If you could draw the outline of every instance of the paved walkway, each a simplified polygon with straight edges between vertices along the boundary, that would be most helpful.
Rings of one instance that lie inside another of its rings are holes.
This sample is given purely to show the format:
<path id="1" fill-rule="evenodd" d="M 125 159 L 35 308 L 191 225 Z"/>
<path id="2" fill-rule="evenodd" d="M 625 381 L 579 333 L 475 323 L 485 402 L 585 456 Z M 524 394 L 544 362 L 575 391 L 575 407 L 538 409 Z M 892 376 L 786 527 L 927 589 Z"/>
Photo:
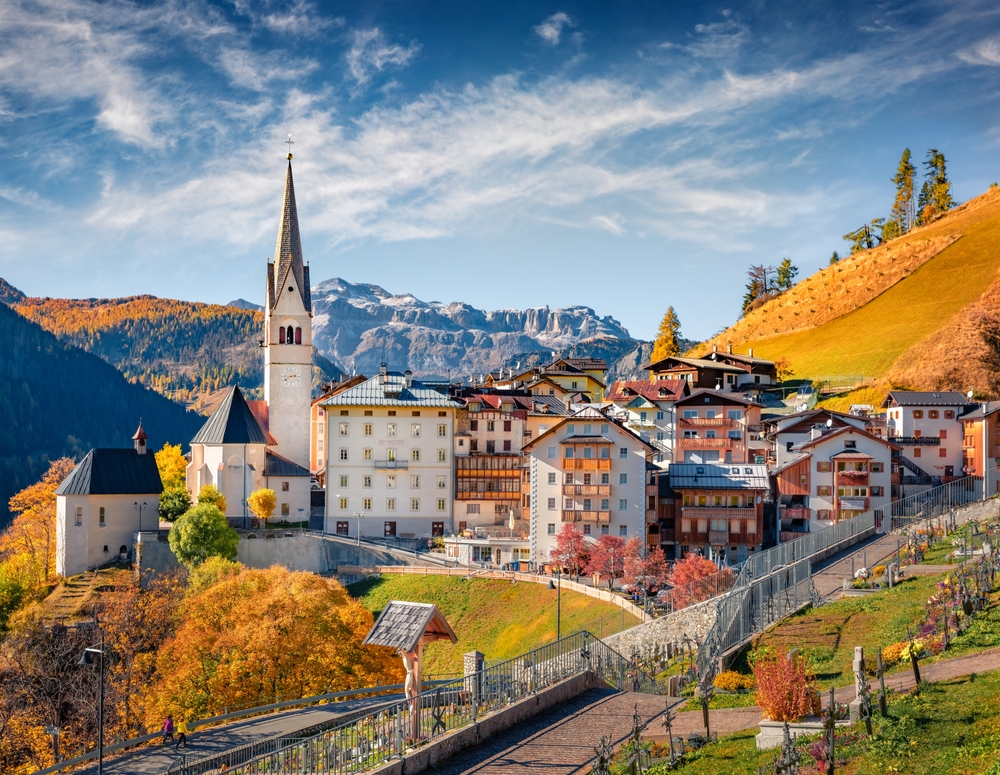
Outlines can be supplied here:
<path id="1" fill-rule="evenodd" d="M 278 735 L 288 734 L 350 713 L 359 709 L 393 701 L 393 696 L 386 696 L 356 699 L 320 706 L 271 714 L 191 733 L 188 737 L 190 747 L 178 750 L 172 745 L 156 745 L 135 750 L 105 761 L 104 772 L 122 775 L 158 775 L 187 756 L 190 762 L 213 754 L 222 753 L 244 745 Z M 97 775 L 96 759 L 90 766 L 74 771 L 83 775 Z"/>
<path id="2" fill-rule="evenodd" d="M 813 573 L 813 581 L 819 594 L 828 600 L 840 595 L 844 579 L 852 579 L 852 568 L 873 567 L 896 552 L 900 538 L 892 534 L 878 537 L 863 544 L 851 548 L 817 565 Z"/>

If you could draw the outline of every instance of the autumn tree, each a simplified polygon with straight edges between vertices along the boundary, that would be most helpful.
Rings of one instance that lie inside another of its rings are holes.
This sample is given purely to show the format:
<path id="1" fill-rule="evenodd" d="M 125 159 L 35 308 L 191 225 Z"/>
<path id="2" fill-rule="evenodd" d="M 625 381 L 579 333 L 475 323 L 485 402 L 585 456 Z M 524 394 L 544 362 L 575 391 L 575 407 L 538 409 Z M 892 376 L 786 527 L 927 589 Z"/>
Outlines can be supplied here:
<path id="1" fill-rule="evenodd" d="M 792 365 L 785 356 L 782 356 L 774 362 L 776 374 L 776 378 L 779 383 L 786 382 L 794 376 L 794 371 Z"/>
<path id="2" fill-rule="evenodd" d="M 168 536 L 169 545 L 179 562 L 192 570 L 210 557 L 219 556 L 229 560 L 235 559 L 239 540 L 238 534 L 228 523 L 222 511 L 212 503 L 198 504 L 179 518 L 173 525 Z"/>
<path id="3" fill-rule="evenodd" d="M 571 523 L 565 523 L 556 537 L 555 547 L 550 555 L 551 559 L 566 571 L 578 576 L 584 568 L 589 560 L 587 543 L 583 533 Z"/>
<path id="4" fill-rule="evenodd" d="M 644 564 L 644 575 L 652 579 L 654 584 L 661 585 L 668 583 L 671 571 L 670 567 L 661 548 L 656 548 L 649 552 Z"/>
<path id="5" fill-rule="evenodd" d="M 643 545 L 641 540 L 637 537 L 632 537 L 626 544 L 624 549 L 625 557 L 623 569 L 624 577 L 627 584 L 634 584 L 640 582 L 645 574 L 644 570 Z"/>
<path id="6" fill-rule="evenodd" d="M 247 500 L 247 505 L 252 513 L 265 524 L 274 513 L 277 503 L 276 493 L 271 489 L 263 488 L 252 493 Z"/>
<path id="7" fill-rule="evenodd" d="M 874 218 L 871 222 L 863 224 L 860 228 L 856 230 L 843 235 L 843 239 L 851 244 L 850 254 L 853 255 L 859 252 L 873 248 L 880 244 L 882 240 L 881 236 L 882 228 L 885 222 L 885 218 Z"/>
<path id="8" fill-rule="evenodd" d="M 711 561 L 697 554 L 689 553 L 674 564 L 670 578 L 672 603 L 675 609 L 684 607 L 707 599 L 728 588 L 726 585 L 733 574 L 728 568 L 721 570 Z"/>
<path id="9" fill-rule="evenodd" d="M 171 445 L 166 442 L 161 449 L 155 453 L 155 458 L 162 484 L 164 489 L 184 488 L 186 480 L 186 468 L 187 462 L 182 453 L 180 445 Z"/>
<path id="10" fill-rule="evenodd" d="M 183 487 L 173 487 L 175 488 L 165 489 L 161 494 L 158 506 L 158 515 L 161 520 L 168 522 L 174 522 L 191 508 L 191 500 L 188 491 Z"/>
<path id="11" fill-rule="evenodd" d="M 625 542 L 620 536 L 602 535 L 595 544 L 590 547 L 590 558 L 585 572 L 592 575 L 599 574 L 608 579 L 609 589 L 613 587 L 614 580 L 623 576 L 624 572 L 625 550 Z"/>
<path id="12" fill-rule="evenodd" d="M 218 556 L 208 558 L 198 566 L 188 573 L 188 584 L 187 593 L 192 594 L 201 592 L 217 583 L 225 577 L 235 575 L 242 571 L 244 567 L 241 563 Z"/>
<path id="13" fill-rule="evenodd" d="M 242 569 L 238 574 L 228 574 L 203 591 L 187 596 L 181 606 L 181 621 L 174 636 L 160 650 L 157 661 L 158 677 L 151 690 L 152 709 L 146 723 L 157 723 L 167 713 L 205 717 L 233 708 L 362 687 L 400 682 L 403 676 L 402 664 L 392 649 L 362 646 L 362 640 L 373 624 L 373 617 L 335 581 L 304 572 L 293 572 L 277 566 L 266 569 Z"/>
<path id="14" fill-rule="evenodd" d="M 216 486 L 209 484 L 201 487 L 197 497 L 197 503 L 200 505 L 210 504 L 215 506 L 224 514 L 226 513 L 228 504 L 226 498 Z"/>
<path id="15" fill-rule="evenodd" d="M 799 271 L 798 267 L 792 265 L 790 258 L 784 258 L 779 265 L 776 271 L 775 280 L 775 286 L 780 291 L 785 291 L 790 289 L 794 284 L 795 278 Z"/>
<path id="16" fill-rule="evenodd" d="M 910 150 L 906 148 L 903 153 L 896 173 L 891 180 L 896 187 L 896 196 L 888 222 L 895 224 L 896 236 L 907 233 L 914 226 L 916 217 L 915 207 L 914 186 L 915 167 L 912 163 Z"/>
<path id="17" fill-rule="evenodd" d="M 680 333 L 680 321 L 673 307 L 669 306 L 661 322 L 651 355 L 651 362 L 655 363 L 668 357 L 676 356 L 681 354 Z"/>
<path id="18" fill-rule="evenodd" d="M 776 296 L 779 292 L 776 283 L 776 270 L 774 266 L 752 265 L 747 272 L 748 281 L 746 287 L 746 292 L 743 298 L 742 315 L 747 314 Z"/>
<path id="19" fill-rule="evenodd" d="M 15 494 L 9 501 L 9 508 L 16 516 L 12 523 L 0 536 L 0 557 L 7 569 L 7 573 L 17 581 L 33 591 L 40 589 L 55 573 L 56 498 L 55 490 L 76 465 L 72 458 L 60 458 L 51 462 L 48 469 L 39 481 Z"/>
<path id="20" fill-rule="evenodd" d="M 926 169 L 924 182 L 919 195 L 917 206 L 919 217 L 919 223 L 924 224 L 932 220 L 937 216 L 950 210 L 955 204 L 951 194 L 951 184 L 947 176 L 945 155 L 934 148 L 927 151 L 927 158 L 924 164 Z"/>

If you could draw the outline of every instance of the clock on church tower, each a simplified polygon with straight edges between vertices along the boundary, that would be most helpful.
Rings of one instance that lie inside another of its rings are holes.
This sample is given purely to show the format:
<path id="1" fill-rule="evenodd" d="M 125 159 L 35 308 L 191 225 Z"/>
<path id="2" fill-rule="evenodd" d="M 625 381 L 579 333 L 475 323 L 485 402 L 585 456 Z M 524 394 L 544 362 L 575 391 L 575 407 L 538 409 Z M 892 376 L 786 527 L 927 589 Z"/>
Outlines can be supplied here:
<path id="1" fill-rule="evenodd" d="M 311 382 L 313 355 L 311 323 L 312 315 L 308 265 L 304 265 L 297 216 L 291 162 L 292 156 L 289 152 L 283 201 L 274 256 L 267 264 L 264 335 L 265 361 L 265 398 L 268 408 L 268 430 L 278 443 L 275 452 L 309 470 L 310 465 L 310 436 Z"/>

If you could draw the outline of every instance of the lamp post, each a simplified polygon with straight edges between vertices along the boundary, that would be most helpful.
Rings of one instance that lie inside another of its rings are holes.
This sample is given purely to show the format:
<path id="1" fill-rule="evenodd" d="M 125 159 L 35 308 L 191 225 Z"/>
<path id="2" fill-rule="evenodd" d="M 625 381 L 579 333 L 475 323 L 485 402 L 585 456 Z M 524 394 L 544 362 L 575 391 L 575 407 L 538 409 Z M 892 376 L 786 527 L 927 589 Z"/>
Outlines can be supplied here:
<path id="1" fill-rule="evenodd" d="M 99 665 L 99 693 L 98 716 L 98 775 L 103 775 L 103 747 L 104 719 L 104 666 L 105 642 L 103 634 L 99 646 L 88 647 L 84 651 L 78 663 L 81 667 L 92 664 L 97 661 Z"/>
<path id="2" fill-rule="evenodd" d="M 557 643 L 561 638 L 561 567 L 556 569 L 555 573 L 556 577 L 556 585 L 554 585 L 550 579 L 548 588 L 557 590 Z"/>
<path id="3" fill-rule="evenodd" d="M 361 531 L 361 521 L 365 516 L 364 512 L 354 512 L 354 516 L 357 520 L 357 545 L 361 546 L 360 545 Z"/>
<path id="4" fill-rule="evenodd" d="M 138 511 L 139 517 L 139 532 L 142 533 L 142 513 L 148 506 L 147 502 L 143 502 L 140 504 L 137 500 L 134 504 L 134 508 Z"/>

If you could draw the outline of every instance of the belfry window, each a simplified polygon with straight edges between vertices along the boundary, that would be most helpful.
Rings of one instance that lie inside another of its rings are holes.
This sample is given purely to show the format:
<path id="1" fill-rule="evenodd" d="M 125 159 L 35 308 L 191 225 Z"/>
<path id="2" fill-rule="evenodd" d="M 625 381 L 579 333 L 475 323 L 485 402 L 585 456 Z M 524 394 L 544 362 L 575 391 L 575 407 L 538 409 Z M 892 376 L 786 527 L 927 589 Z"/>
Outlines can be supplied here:
<path id="1" fill-rule="evenodd" d="M 284 344 L 286 340 L 286 331 L 284 327 L 279 327 L 279 344 Z"/>
<path id="2" fill-rule="evenodd" d="M 300 345 L 302 342 L 302 332 L 301 328 L 297 327 L 295 329 L 295 334 L 294 338 L 295 344 Z"/>
<path id="3" fill-rule="evenodd" d="M 286 342 L 290 345 L 293 341 L 293 328 L 290 324 L 287 328 L 286 338 Z"/>

